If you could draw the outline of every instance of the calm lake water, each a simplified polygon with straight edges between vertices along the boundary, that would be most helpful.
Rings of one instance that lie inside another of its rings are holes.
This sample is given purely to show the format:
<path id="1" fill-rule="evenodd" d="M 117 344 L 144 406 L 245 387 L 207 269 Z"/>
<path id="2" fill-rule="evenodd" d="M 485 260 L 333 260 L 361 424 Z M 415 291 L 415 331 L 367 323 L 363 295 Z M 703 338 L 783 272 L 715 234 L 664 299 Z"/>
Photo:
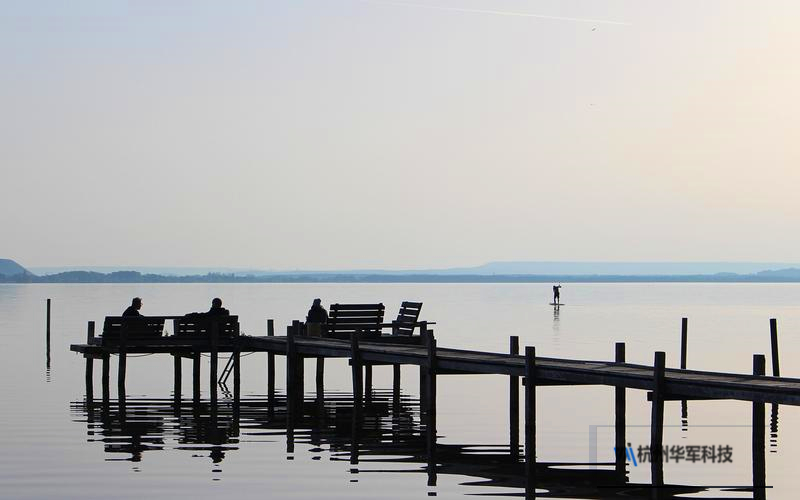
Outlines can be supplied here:
<path id="1" fill-rule="evenodd" d="M 223 393 L 219 409 L 191 405 L 190 361 L 184 361 L 183 404 L 172 404 L 172 358 L 166 355 L 128 358 L 128 412 L 123 420 L 114 404 L 116 359 L 112 359 L 112 405 L 85 405 L 84 361 L 68 344 L 85 342 L 87 321 L 121 313 L 133 296 L 143 296 L 145 315 L 170 315 L 206 310 L 213 296 L 222 296 L 226 307 L 239 316 L 243 333 L 263 336 L 267 317 L 275 320 L 277 335 L 294 319 L 302 319 L 315 296 L 330 302 L 384 302 L 388 316 L 395 314 L 402 300 L 424 301 L 421 319 L 437 322 L 434 328 L 440 346 L 507 351 L 510 335 L 519 335 L 521 345 L 535 345 L 539 356 L 613 360 L 614 342 L 626 341 L 628 362 L 652 364 L 654 350 L 666 350 L 668 367 L 678 365 L 681 317 L 689 317 L 689 368 L 751 373 L 753 353 L 769 353 L 769 317 L 779 319 L 782 376 L 800 377 L 800 284 L 566 284 L 561 292 L 565 305 L 554 311 L 548 284 L 235 284 L 150 284 L 146 285 L 0 285 L 0 383 L 3 397 L 0 409 L 0 497 L 5 498 L 260 498 L 405 498 L 521 495 L 521 469 L 508 461 L 508 380 L 499 376 L 439 376 L 438 400 L 439 468 L 434 482 L 427 476 L 424 431 L 419 421 L 417 369 L 403 369 L 403 400 L 399 408 L 391 405 L 391 368 L 375 368 L 376 400 L 354 438 L 351 422 L 350 373 L 346 359 L 326 362 L 326 407 L 313 404 L 314 377 L 306 375 L 306 415 L 288 434 L 280 405 L 271 415 L 266 407 L 265 353 L 242 357 L 242 404 L 237 413 Z M 543 387 L 537 391 L 538 461 L 582 464 L 561 481 L 539 491 L 544 498 L 604 498 L 617 492 L 600 488 L 604 480 L 586 461 L 613 462 L 613 389 L 606 387 Z M 680 402 L 666 402 L 664 444 L 672 446 L 730 446 L 730 463 L 666 462 L 665 482 L 699 487 L 684 494 L 688 498 L 753 498 L 753 493 L 724 487 L 751 485 L 751 403 L 727 401 L 690 401 L 687 419 L 682 419 Z M 800 451 L 800 408 L 780 406 L 775 430 L 767 405 L 767 499 L 797 498 L 796 454 Z M 634 449 L 649 442 L 650 407 L 644 392 L 630 390 L 627 401 L 628 440 Z M 45 300 L 52 297 L 52 351 L 48 370 L 45 349 Z M 649 464 L 628 465 L 630 483 L 649 483 Z M 277 387 L 282 394 L 285 377 L 283 360 L 277 358 Z M 203 397 L 207 395 L 208 360 L 204 358 Z M 624 497 L 648 497 L 648 491 L 632 489 Z M 100 394 L 99 363 L 95 366 L 95 397 Z"/>

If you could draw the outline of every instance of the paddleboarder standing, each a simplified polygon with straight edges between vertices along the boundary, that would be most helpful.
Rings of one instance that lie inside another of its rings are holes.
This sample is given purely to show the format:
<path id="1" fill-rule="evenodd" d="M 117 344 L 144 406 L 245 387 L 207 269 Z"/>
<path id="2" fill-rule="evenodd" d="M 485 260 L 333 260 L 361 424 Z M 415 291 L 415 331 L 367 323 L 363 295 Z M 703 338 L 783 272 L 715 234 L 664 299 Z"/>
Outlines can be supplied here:
<path id="1" fill-rule="evenodd" d="M 560 291 L 561 285 L 559 284 L 560 285 L 555 285 L 551 288 L 553 288 L 553 304 L 555 305 L 559 305 L 560 303 Z"/>

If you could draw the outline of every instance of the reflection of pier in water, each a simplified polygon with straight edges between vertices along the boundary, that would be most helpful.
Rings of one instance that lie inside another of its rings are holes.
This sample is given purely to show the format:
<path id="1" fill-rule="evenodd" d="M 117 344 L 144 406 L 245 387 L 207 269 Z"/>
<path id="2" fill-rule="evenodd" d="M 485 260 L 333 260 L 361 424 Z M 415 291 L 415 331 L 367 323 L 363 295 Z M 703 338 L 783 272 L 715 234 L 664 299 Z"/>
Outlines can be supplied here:
<path id="1" fill-rule="evenodd" d="M 526 474 L 524 461 L 506 445 L 440 444 L 432 434 L 427 412 L 420 408 L 420 401 L 391 392 L 375 390 L 368 403 L 359 408 L 349 393 L 326 393 L 302 400 L 291 417 L 285 395 L 277 394 L 270 398 L 225 399 L 214 405 L 207 401 L 164 399 L 128 399 L 121 405 L 116 401 L 87 400 L 72 403 L 73 419 L 86 422 L 90 442 L 103 442 L 105 452 L 119 457 L 108 460 L 143 461 L 146 452 L 181 450 L 205 453 L 215 465 L 223 462 L 227 454 L 238 450 L 245 440 L 249 446 L 257 446 L 257 439 L 285 439 L 287 453 L 295 453 L 296 444 L 309 445 L 308 452 L 318 456 L 327 451 L 332 461 L 345 461 L 351 464 L 350 472 L 362 474 L 425 474 L 428 486 L 435 486 L 440 473 L 468 478 L 461 485 L 488 489 L 476 494 L 494 496 L 525 496 Z M 648 484 L 628 483 L 627 468 L 614 463 L 552 463 L 538 461 L 537 466 L 537 498 L 577 498 L 596 499 L 613 497 L 638 498 L 677 498 L 682 495 L 720 490 L 720 487 L 667 485 L 654 489 Z M 742 491 L 755 491 L 750 488 L 736 488 L 736 496 L 717 496 L 713 498 L 741 498 Z M 764 498 L 762 489 L 756 489 L 754 498 Z"/>

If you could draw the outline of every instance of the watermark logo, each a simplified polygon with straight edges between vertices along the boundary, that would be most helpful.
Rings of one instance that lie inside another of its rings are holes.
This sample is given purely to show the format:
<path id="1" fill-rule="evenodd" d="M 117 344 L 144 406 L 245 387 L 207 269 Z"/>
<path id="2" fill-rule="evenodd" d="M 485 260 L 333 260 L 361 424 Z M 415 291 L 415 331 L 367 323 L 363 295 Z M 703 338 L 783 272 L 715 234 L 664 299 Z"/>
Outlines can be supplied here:
<path id="1" fill-rule="evenodd" d="M 667 463 L 671 462 L 676 463 L 684 462 L 695 463 L 732 463 L 732 458 L 733 450 L 731 445 L 667 445 L 663 446 L 661 455 L 663 462 Z M 653 462 L 653 456 L 649 445 L 644 446 L 639 445 L 635 453 L 632 445 L 629 443 L 625 450 L 627 460 L 637 467 L 639 463 Z M 616 447 L 613 447 L 614 452 L 616 455 Z"/>

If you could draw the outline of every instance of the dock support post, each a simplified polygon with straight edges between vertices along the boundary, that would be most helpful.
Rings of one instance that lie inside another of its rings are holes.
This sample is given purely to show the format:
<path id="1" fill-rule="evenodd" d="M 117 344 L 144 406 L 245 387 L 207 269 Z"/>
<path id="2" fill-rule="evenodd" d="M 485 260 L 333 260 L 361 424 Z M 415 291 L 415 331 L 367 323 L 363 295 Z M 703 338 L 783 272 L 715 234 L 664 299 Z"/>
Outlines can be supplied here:
<path id="1" fill-rule="evenodd" d="M 319 403 L 324 400 L 324 376 L 325 358 L 321 356 L 316 358 L 316 378 L 315 382 L 316 390 L 316 397 Z"/>
<path id="2" fill-rule="evenodd" d="M 519 376 L 509 376 L 509 437 L 510 453 L 513 460 L 518 461 L 519 457 Z M 509 351 L 510 355 L 515 356 L 519 354 L 519 336 L 511 336 Z"/>
<path id="3" fill-rule="evenodd" d="M 93 360 L 92 355 L 85 355 L 86 364 L 85 373 L 86 395 L 86 400 L 87 404 L 91 404 L 94 398 L 93 395 Z"/>
<path id="4" fill-rule="evenodd" d="M 372 400 L 373 384 L 373 366 L 369 362 L 364 365 L 365 383 L 364 381 L 365 400 L 366 404 L 370 404 Z"/>
<path id="5" fill-rule="evenodd" d="M 765 488 L 766 483 L 765 478 L 766 473 L 765 454 L 765 404 L 760 401 L 754 401 L 752 409 L 752 458 L 754 498 L 765 498 Z M 760 354 L 755 354 L 753 357 L 753 376 L 765 376 L 765 356 Z"/>
<path id="6" fill-rule="evenodd" d="M 241 396 L 241 350 L 239 345 L 236 345 L 231 355 L 233 356 L 233 374 L 234 394 L 233 394 L 235 406 L 238 410 L 238 406 Z"/>
<path id="7" fill-rule="evenodd" d="M 771 318 L 770 321 L 771 343 L 772 367 L 773 376 L 778 377 L 780 376 L 779 358 L 778 341 L 778 337 L 777 322 L 776 318 Z"/>
<path id="8" fill-rule="evenodd" d="M 626 472 L 626 461 L 627 457 L 626 450 L 626 390 L 624 386 L 617 386 L 615 389 L 615 470 L 623 477 Z M 626 346 L 624 342 L 619 342 L 615 344 L 615 363 L 625 363 L 626 359 Z"/>
<path id="9" fill-rule="evenodd" d="M 217 320 L 212 320 L 210 327 L 210 371 L 209 375 L 210 393 L 210 403 L 213 410 L 217 403 L 218 397 L 218 389 L 217 385 L 218 375 L 218 350 L 219 324 Z"/>
<path id="10" fill-rule="evenodd" d="M 173 352 L 172 355 L 173 356 L 174 380 L 173 397 L 176 403 L 180 402 L 181 398 L 182 384 L 182 376 L 181 355 L 177 352 Z"/>
<path id="11" fill-rule="evenodd" d="M 304 386 L 303 375 L 303 359 L 297 352 L 295 341 L 296 336 L 300 333 L 300 321 L 294 320 L 291 325 L 287 327 L 287 357 L 286 355 L 287 383 L 286 393 L 287 403 L 287 410 L 289 413 L 289 418 L 293 418 L 297 416 L 297 411 L 302 403 Z"/>
<path id="12" fill-rule="evenodd" d="M 355 332 L 351 334 L 351 354 L 352 376 L 354 411 L 354 418 L 360 418 L 361 410 L 363 391 L 363 380 L 362 363 L 358 336 Z"/>
<path id="13" fill-rule="evenodd" d="M 102 359 L 102 374 L 101 376 L 103 405 L 108 405 L 110 398 L 110 356 L 108 353 L 104 353 Z"/>
<path id="14" fill-rule="evenodd" d="M 275 354 L 270 351 L 267 354 L 267 389 L 269 412 L 270 418 L 274 413 L 275 383 Z M 274 336 L 274 323 L 273 319 L 267 319 L 267 330 L 266 335 L 270 337 Z"/>
<path id="15" fill-rule="evenodd" d="M 401 364 L 393 364 L 393 384 L 392 388 L 393 404 L 395 407 L 399 407 L 400 398 L 401 382 Z"/>
<path id="16" fill-rule="evenodd" d="M 680 366 L 680 368 L 685 370 L 687 367 L 687 355 L 688 333 L 688 318 L 682 318 L 681 327 Z"/>
<path id="17" fill-rule="evenodd" d="M 49 297 L 46 301 L 46 338 L 47 360 L 49 366 L 50 358 L 51 332 L 51 300 Z"/>
<path id="18" fill-rule="evenodd" d="M 526 498 L 529 499 L 535 498 L 536 494 L 536 386 L 535 371 L 536 365 L 535 356 L 535 347 L 531 346 L 526 346 L 525 351 L 525 465 L 526 487 Z"/>
<path id="19" fill-rule="evenodd" d="M 436 341 L 432 330 L 426 330 L 427 338 L 426 344 L 427 346 L 426 380 L 427 388 L 426 393 L 427 401 L 426 405 L 427 448 L 429 457 L 435 457 L 436 447 L 436 415 L 437 411 L 436 404 L 437 395 L 436 386 L 437 358 L 436 360 Z"/>
<path id="20" fill-rule="evenodd" d="M 126 389 L 125 385 L 126 381 L 126 370 L 127 358 L 126 354 L 127 332 L 125 327 L 122 327 L 120 333 L 120 337 L 118 369 L 118 400 L 120 405 L 121 411 L 124 406 L 126 397 Z"/>
<path id="21" fill-rule="evenodd" d="M 424 412 L 427 399 L 426 390 L 427 392 L 427 383 L 426 379 L 427 373 L 426 367 L 420 364 L 419 371 L 419 380 L 420 388 L 419 392 L 420 396 L 420 410 Z M 427 332 L 427 322 L 420 322 L 420 337 L 422 346 L 426 348 L 428 339 Z"/>
<path id="22" fill-rule="evenodd" d="M 201 392 L 201 384 L 200 380 L 201 374 L 201 355 L 200 351 L 194 351 L 192 359 L 193 361 L 193 401 L 196 405 L 200 402 Z"/>
<path id="23" fill-rule="evenodd" d="M 663 486 L 663 437 L 664 393 L 665 357 L 665 352 L 657 351 L 654 357 L 654 378 L 652 396 L 651 433 L 650 453 L 651 457 L 651 480 L 653 486 Z"/>

